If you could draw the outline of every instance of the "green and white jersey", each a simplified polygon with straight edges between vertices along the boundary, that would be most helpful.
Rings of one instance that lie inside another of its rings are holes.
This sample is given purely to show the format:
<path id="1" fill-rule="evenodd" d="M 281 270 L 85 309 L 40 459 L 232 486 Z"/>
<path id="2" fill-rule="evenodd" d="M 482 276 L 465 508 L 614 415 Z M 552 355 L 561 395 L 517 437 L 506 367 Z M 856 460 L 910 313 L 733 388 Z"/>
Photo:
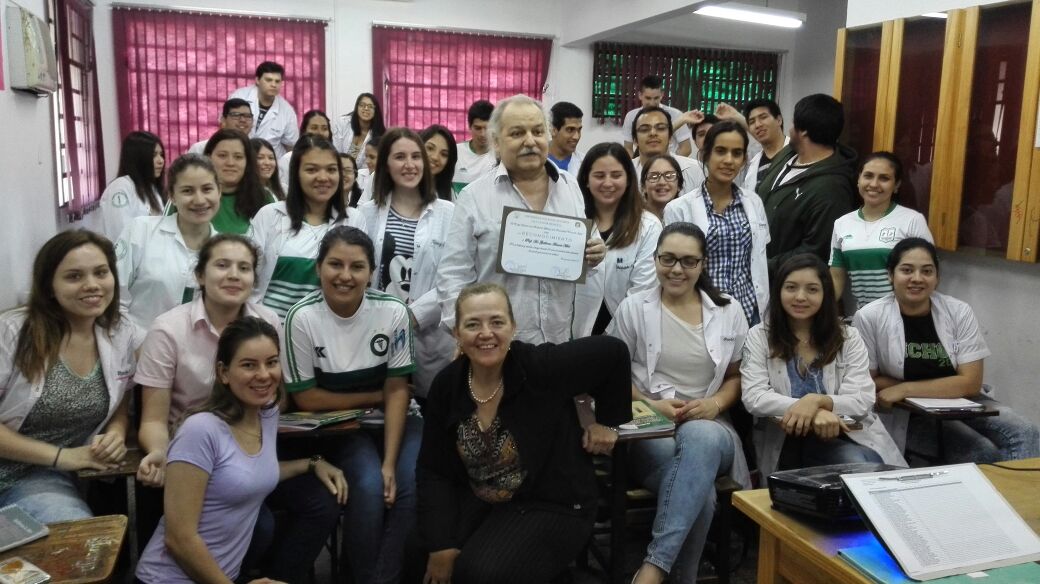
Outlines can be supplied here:
<path id="1" fill-rule="evenodd" d="M 891 250 L 899 241 L 911 237 L 920 237 L 932 242 L 933 238 L 923 215 L 916 211 L 893 203 L 883 217 L 874 221 L 865 221 L 861 209 L 844 215 L 835 220 L 832 238 L 832 250 L 829 266 L 843 268 L 847 271 L 851 289 L 857 300 L 857 308 L 862 307 L 868 303 L 883 296 L 892 290 L 886 269 L 886 262 Z"/>
<path id="2" fill-rule="evenodd" d="M 347 215 L 342 221 L 338 216 L 323 225 L 310 225 L 304 221 L 299 232 L 293 233 L 284 200 L 263 207 L 252 220 L 249 235 L 261 251 L 260 265 L 254 287 L 253 300 L 273 309 L 284 322 L 286 314 L 291 307 L 309 293 L 317 289 L 320 285 L 316 269 L 316 259 L 321 240 L 331 228 L 341 225 L 348 225 L 365 230 L 363 215 L 354 209 L 349 209 Z"/>
<path id="3" fill-rule="evenodd" d="M 413 336 L 407 307 L 402 301 L 391 295 L 367 289 L 358 311 L 350 318 L 343 318 L 329 308 L 321 291 L 317 290 L 306 296 L 289 310 L 284 323 L 282 355 L 287 391 L 295 393 L 318 387 L 331 392 L 350 393 L 381 389 L 387 377 L 403 377 L 416 371 Z"/>
<path id="4" fill-rule="evenodd" d="M 495 166 L 497 161 L 492 148 L 483 154 L 478 154 L 472 150 L 472 144 L 468 141 L 458 145 L 457 149 L 458 157 L 455 167 L 452 186 L 456 196 L 466 186 L 490 172 Z"/>

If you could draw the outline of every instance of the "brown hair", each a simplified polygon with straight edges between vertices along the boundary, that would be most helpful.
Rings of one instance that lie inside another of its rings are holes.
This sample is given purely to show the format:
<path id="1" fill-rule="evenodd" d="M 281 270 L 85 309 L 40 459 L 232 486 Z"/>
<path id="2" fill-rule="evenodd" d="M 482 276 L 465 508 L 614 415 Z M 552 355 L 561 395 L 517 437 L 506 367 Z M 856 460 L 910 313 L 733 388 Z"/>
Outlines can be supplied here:
<path id="1" fill-rule="evenodd" d="M 395 185 L 390 175 L 388 165 L 391 149 L 398 140 L 405 139 L 410 140 L 417 145 L 423 162 L 422 178 L 418 186 L 421 200 L 428 205 L 438 198 L 425 149 L 425 143 L 418 134 L 407 128 L 398 127 L 389 129 L 380 139 L 376 163 L 373 186 L 373 198 L 377 206 L 382 207 L 389 204 L 389 199 Z"/>
<path id="2" fill-rule="evenodd" d="M 499 284 L 491 282 L 478 282 L 465 287 L 459 294 L 455 303 L 456 327 L 458 327 L 459 317 L 462 303 L 468 298 L 479 295 L 496 293 L 501 295 L 505 299 L 507 307 L 507 312 L 511 323 L 515 323 L 513 308 L 507 291 Z"/>
<path id="3" fill-rule="evenodd" d="M 586 217 L 594 220 L 596 211 L 595 202 L 588 185 L 593 164 L 600 159 L 609 156 L 614 158 L 624 169 L 626 177 L 626 188 L 616 210 L 615 222 L 610 235 L 605 243 L 610 248 L 623 248 L 637 241 L 641 227 L 644 204 L 638 188 L 637 179 L 632 161 L 623 146 L 615 142 L 608 142 L 595 145 L 586 153 L 578 172 L 578 182 L 584 198 Z"/>
<path id="4" fill-rule="evenodd" d="M 14 363 L 23 376 L 33 383 L 40 381 L 58 358 L 62 340 L 70 331 L 69 323 L 54 294 L 53 282 L 58 266 L 71 251 L 86 245 L 93 245 L 99 248 L 105 257 L 114 282 L 111 302 L 96 320 L 97 325 L 108 332 L 119 323 L 119 292 L 115 250 L 112 243 L 104 237 L 88 230 L 69 230 L 57 234 L 42 246 L 34 260 L 31 289 L 26 309 L 26 318 L 19 333 L 14 355 Z"/>

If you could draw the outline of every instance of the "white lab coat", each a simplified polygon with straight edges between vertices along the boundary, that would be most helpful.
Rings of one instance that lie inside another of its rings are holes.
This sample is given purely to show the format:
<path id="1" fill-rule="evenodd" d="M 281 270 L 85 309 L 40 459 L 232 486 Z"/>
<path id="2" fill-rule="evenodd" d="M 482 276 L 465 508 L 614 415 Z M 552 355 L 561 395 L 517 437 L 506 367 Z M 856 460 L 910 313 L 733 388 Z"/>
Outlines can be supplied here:
<path id="1" fill-rule="evenodd" d="M 45 376 L 41 376 L 34 384 L 24 377 L 13 361 L 19 335 L 27 314 L 23 307 L 0 314 L 0 423 L 17 432 L 44 392 Z M 109 397 L 108 412 L 103 422 L 93 430 L 94 435 L 103 429 L 122 401 L 125 392 L 131 382 L 136 366 L 135 352 L 144 340 L 145 332 L 124 316 L 108 333 L 95 324 L 95 339 L 105 384 Z"/>
<path id="2" fill-rule="evenodd" d="M 516 310 L 516 340 L 532 343 L 554 342 L 558 343 L 570 340 L 575 288 L 574 283 L 517 275 L 500 273 L 496 270 L 503 211 L 505 207 L 530 209 L 530 205 L 513 184 L 504 166 L 498 165 L 496 170 L 483 176 L 462 190 L 456 202 L 449 239 L 438 270 L 437 287 L 443 323 L 450 330 L 455 324 L 455 299 L 465 286 L 477 282 L 496 282 L 506 289 Z M 585 219 L 585 202 L 575 178 L 546 162 L 546 170 L 549 175 L 549 193 L 543 212 Z"/>
<path id="3" fill-rule="evenodd" d="M 295 109 L 280 95 L 275 97 L 274 101 L 258 127 L 255 123 L 250 132 L 250 138 L 257 137 L 265 139 L 272 145 L 278 158 L 285 154 L 287 148 L 291 149 L 299 138 L 299 125 Z M 259 104 L 258 89 L 255 84 L 234 91 L 227 99 L 240 98 L 249 101 L 254 120 L 259 119 Z"/>
<path id="4" fill-rule="evenodd" d="M 663 313 L 660 285 L 628 296 L 619 306 L 607 333 L 626 342 L 632 357 L 632 382 L 642 393 L 655 399 L 672 399 L 676 397 L 675 387 L 668 385 L 656 385 L 653 380 L 663 343 L 661 322 Z M 702 307 L 702 329 L 706 348 L 714 365 L 714 376 L 706 392 L 706 398 L 714 395 L 722 385 L 726 371 L 731 364 L 741 359 L 741 349 L 748 331 L 747 321 L 738 302 L 732 301 L 726 306 L 717 306 L 706 293 L 700 292 Z M 750 488 L 750 478 L 740 439 L 726 413 L 716 419 L 727 429 L 734 441 L 734 460 L 729 474 L 745 488 Z"/>
<path id="5" fill-rule="evenodd" d="M 101 231 L 108 239 L 115 241 L 120 235 L 127 224 L 136 217 L 153 215 L 152 210 L 148 203 L 141 200 L 137 193 L 136 187 L 128 175 L 122 175 L 109 183 L 102 194 L 99 204 L 101 215 Z M 158 200 L 162 203 L 161 196 Z"/>
<path id="6" fill-rule="evenodd" d="M 124 230 L 116 244 L 117 267 L 120 283 L 120 303 L 135 324 L 145 330 L 149 329 L 155 317 L 191 299 L 198 287 L 194 274 L 198 251 L 187 248 L 177 224 L 177 215 L 139 217 L 135 219 Z M 216 236 L 217 232 L 210 224 L 210 236 Z M 192 297 L 185 298 L 190 291 Z"/>
<path id="7" fill-rule="evenodd" d="M 278 163 L 279 182 L 283 192 L 288 193 L 289 188 L 290 164 L 292 155 L 291 151 L 281 156 L 278 160 L 277 165 Z"/>
<path id="8" fill-rule="evenodd" d="M 894 294 L 890 293 L 862 307 L 854 317 L 854 325 L 864 340 L 871 370 L 876 370 L 882 375 L 899 379 L 903 378 L 906 347 L 905 329 L 898 303 Z M 968 304 L 950 296 L 934 291 L 931 296 L 931 313 L 938 337 L 950 358 L 951 366 L 955 369 L 961 364 L 979 361 L 990 355 L 990 351 L 980 329 L 973 311 Z M 886 426 L 901 449 L 905 447 L 909 411 L 894 409 L 881 415 Z M 984 384 L 983 393 L 988 397 L 992 397 L 992 390 Z"/>
<path id="9" fill-rule="evenodd" d="M 333 136 L 332 143 L 340 153 L 348 153 L 352 142 L 354 138 L 354 133 L 350 123 L 353 113 L 340 115 L 333 124 L 332 131 Z M 372 138 L 372 132 L 369 130 L 362 141 L 355 159 L 359 166 L 364 166 L 365 147 Z"/>
<path id="10" fill-rule="evenodd" d="M 750 226 L 752 237 L 751 262 L 750 268 L 752 283 L 754 287 L 760 318 L 765 319 L 769 298 L 768 260 L 766 254 L 766 249 L 770 239 L 770 232 L 763 203 L 755 192 L 741 189 L 740 195 Z M 707 234 L 709 229 L 709 220 L 703 197 L 703 189 L 699 188 L 669 202 L 664 209 L 664 225 L 682 221 L 695 224 Z"/>
<path id="11" fill-rule="evenodd" d="M 438 268 L 448 240 L 455 204 L 444 200 L 436 199 L 422 209 L 414 235 L 414 251 L 409 291 L 409 308 L 416 321 L 416 356 L 417 370 L 413 378 L 417 395 L 425 396 L 435 375 L 450 362 L 454 352 L 454 341 L 447 329 L 441 327 L 441 312 L 437 297 L 436 281 Z M 374 243 L 376 274 L 380 272 L 382 261 L 382 251 L 392 194 L 389 202 L 381 207 L 371 200 L 360 204 L 357 209 L 366 225 L 365 230 Z"/>
<path id="12" fill-rule="evenodd" d="M 622 248 L 609 248 L 603 261 L 595 267 L 588 269 L 585 284 L 577 284 L 572 332 L 574 338 L 590 336 L 601 306 L 605 302 L 609 313 L 613 316 L 622 300 L 630 294 L 657 286 L 657 282 L 654 255 L 658 238 L 662 229 L 660 222 L 651 212 L 643 211 L 640 221 L 640 229 L 636 241 Z"/>
<path id="13" fill-rule="evenodd" d="M 759 469 L 764 477 L 776 470 L 786 434 L 772 418 L 783 414 L 799 400 L 792 396 L 786 362 L 782 358 L 771 358 L 766 324 L 759 324 L 751 329 L 746 340 L 741 367 L 743 402 L 748 412 L 757 418 L 754 431 L 754 439 Z M 848 432 L 849 439 L 873 450 L 888 464 L 906 466 L 906 462 L 896 444 L 874 412 L 875 386 L 869 372 L 867 350 L 857 330 L 851 327 L 845 327 L 845 341 L 835 360 L 823 366 L 823 381 L 825 389 L 833 402 L 833 414 L 851 416 L 861 422 L 864 428 Z"/>
<path id="14" fill-rule="evenodd" d="M 680 196 L 700 187 L 705 180 L 705 174 L 701 163 L 694 159 L 672 154 L 671 156 L 678 162 L 683 178 L 683 186 L 678 195 Z M 632 160 L 635 168 L 635 176 L 642 177 L 642 164 L 640 158 L 638 157 Z"/>

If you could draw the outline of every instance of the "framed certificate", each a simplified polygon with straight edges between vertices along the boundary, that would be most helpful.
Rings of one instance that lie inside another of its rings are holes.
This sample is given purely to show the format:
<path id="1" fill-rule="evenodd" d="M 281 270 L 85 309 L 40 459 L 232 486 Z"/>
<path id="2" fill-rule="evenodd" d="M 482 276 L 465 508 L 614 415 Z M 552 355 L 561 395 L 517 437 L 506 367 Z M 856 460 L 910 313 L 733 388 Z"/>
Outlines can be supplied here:
<path id="1" fill-rule="evenodd" d="M 585 248 L 593 226 L 593 220 L 509 207 L 503 209 L 496 268 L 498 272 L 578 283 L 584 283 L 586 275 Z"/>

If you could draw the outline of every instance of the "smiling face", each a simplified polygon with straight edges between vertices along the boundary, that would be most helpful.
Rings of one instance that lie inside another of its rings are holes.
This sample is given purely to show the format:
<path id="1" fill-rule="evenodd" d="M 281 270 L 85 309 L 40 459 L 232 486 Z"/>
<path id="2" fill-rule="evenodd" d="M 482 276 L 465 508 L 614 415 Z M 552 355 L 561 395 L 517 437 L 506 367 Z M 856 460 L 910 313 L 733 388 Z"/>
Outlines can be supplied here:
<path id="1" fill-rule="evenodd" d="M 666 153 L 670 138 L 669 123 L 666 115 L 658 110 L 637 116 L 635 121 L 636 137 L 640 155 L 645 159 L 651 156 Z"/>
<path id="2" fill-rule="evenodd" d="M 327 140 L 331 140 L 332 136 L 328 120 L 324 117 L 320 115 L 313 115 L 308 121 L 304 129 L 304 133 L 310 135 L 319 136 Z"/>
<path id="3" fill-rule="evenodd" d="M 506 299 L 498 291 L 468 296 L 460 303 L 454 333 L 461 350 L 470 360 L 473 366 L 490 369 L 498 367 L 504 362 L 516 329 L 515 324 L 510 316 Z"/>
<path id="4" fill-rule="evenodd" d="M 278 385 L 281 381 L 282 377 L 278 345 L 266 336 L 257 336 L 241 342 L 229 364 L 218 363 L 217 368 L 221 382 L 225 384 L 238 401 L 247 409 L 258 409 L 270 403 L 276 397 Z"/>
<path id="5" fill-rule="evenodd" d="M 244 144 L 235 138 L 218 142 L 211 153 L 210 157 L 218 173 L 221 187 L 224 192 L 233 192 L 243 179 L 247 163 L 247 157 Z"/>
<path id="6" fill-rule="evenodd" d="M 221 193 L 213 174 L 203 167 L 197 166 L 187 166 L 176 176 L 171 193 L 172 201 L 177 210 L 178 220 L 194 225 L 209 223 L 219 210 Z"/>
<path id="7" fill-rule="evenodd" d="M 695 286 L 704 269 L 704 252 L 698 240 L 690 236 L 678 233 L 672 233 L 664 238 L 656 251 L 655 260 L 656 274 L 662 289 L 662 293 L 670 298 L 681 298 L 696 293 Z M 696 267 L 683 267 L 683 261 L 687 263 L 696 263 Z M 670 266 L 664 265 L 674 260 L 674 264 Z"/>
<path id="8" fill-rule="evenodd" d="M 202 277 L 195 277 L 199 285 L 204 291 L 206 302 L 222 306 L 241 307 L 248 300 L 253 288 L 255 273 L 255 259 L 250 250 L 240 242 L 226 241 L 213 246 L 209 260 L 203 269 Z"/>
<path id="9" fill-rule="evenodd" d="M 781 287 L 781 304 L 790 321 L 810 321 L 819 312 L 824 296 L 823 285 L 815 269 L 811 268 L 803 268 L 792 272 L 786 277 Z"/>
<path id="10" fill-rule="evenodd" d="M 938 269 L 930 253 L 925 248 L 913 248 L 904 252 L 890 277 L 896 299 L 904 313 L 913 314 L 924 312 L 930 305 L 930 296 L 935 291 L 939 281 Z"/>
<path id="11" fill-rule="evenodd" d="M 55 299 L 69 321 L 92 320 L 101 316 L 112 301 L 116 282 L 106 256 L 100 248 L 93 244 L 84 244 L 69 251 L 58 265 L 52 281 L 53 293 Z"/>
<path id="12" fill-rule="evenodd" d="M 422 147 L 411 139 L 402 136 L 391 145 L 387 160 L 387 171 L 395 187 L 401 189 L 417 189 L 422 180 L 424 167 Z"/>
<path id="13" fill-rule="evenodd" d="M 528 103 L 511 103 L 502 113 L 500 121 L 500 133 L 495 136 L 495 144 L 503 166 L 510 172 L 536 172 L 544 168 L 548 153 L 548 135 L 545 115 L 538 106 Z"/>
<path id="14" fill-rule="evenodd" d="M 592 163 L 589 174 L 588 187 L 595 203 L 598 208 L 617 208 L 627 190 L 628 180 L 624 166 L 613 156 L 606 154 Z"/>
<path id="15" fill-rule="evenodd" d="M 864 200 L 865 206 L 877 208 L 887 208 L 891 203 L 893 195 L 899 190 L 900 182 L 895 180 L 895 170 L 890 162 L 881 158 L 875 158 L 865 163 L 857 181 L 858 192 Z"/>
<path id="16" fill-rule="evenodd" d="M 575 151 L 581 138 L 582 130 L 582 119 L 574 117 L 572 118 L 564 118 L 564 122 L 559 130 L 552 128 L 552 140 L 554 145 L 569 155 Z"/>
<path id="17" fill-rule="evenodd" d="M 165 166 L 165 161 L 164 152 L 162 146 L 156 143 L 154 150 L 153 157 L 153 169 L 154 175 L 157 179 L 162 173 Z"/>
<path id="18" fill-rule="evenodd" d="M 766 143 L 783 141 L 782 117 L 778 116 L 776 117 L 772 116 L 768 107 L 759 107 L 752 110 L 747 120 L 748 127 L 755 140 L 761 143 Z"/>
<path id="19" fill-rule="evenodd" d="M 252 111 L 248 105 L 243 105 L 232 108 L 229 112 L 222 120 L 221 127 L 225 129 L 231 129 L 236 130 L 248 135 L 252 127 L 253 119 Z"/>
<path id="20" fill-rule="evenodd" d="M 674 166 L 668 161 L 664 159 L 658 159 L 653 162 L 648 170 L 646 183 L 644 189 L 646 198 L 656 206 L 662 207 L 677 197 L 678 193 L 678 177 Z"/>
<path id="21" fill-rule="evenodd" d="M 331 247 L 323 260 L 317 267 L 325 301 L 336 314 L 345 318 L 353 315 L 360 306 L 365 291 L 371 278 L 372 269 L 365 251 L 362 247 L 341 242 L 335 242 Z"/>
<path id="22" fill-rule="evenodd" d="M 340 182 L 338 158 L 336 151 L 313 148 L 301 155 L 298 176 L 299 183 L 304 196 L 305 203 L 309 211 L 313 213 L 324 212 L 328 203 L 336 193 Z"/>
<path id="23" fill-rule="evenodd" d="M 430 167 L 431 174 L 435 176 L 440 174 L 444 169 L 450 156 L 447 140 L 441 135 L 435 132 L 425 143 L 425 148 Z"/>
<path id="24" fill-rule="evenodd" d="M 277 168 L 277 161 L 273 151 L 265 147 L 261 147 L 256 153 L 257 159 L 257 167 L 258 173 L 264 183 L 270 180 Z"/>
<path id="25" fill-rule="evenodd" d="M 366 97 L 361 97 L 357 104 L 356 108 L 357 114 L 360 120 L 366 123 L 370 122 L 374 119 L 375 113 L 375 105 L 371 98 L 364 96 Z"/>
<path id="26" fill-rule="evenodd" d="M 723 132 L 716 136 L 706 161 L 708 178 L 715 183 L 723 185 L 732 183 L 735 179 L 746 161 L 745 143 L 739 132 Z"/>

